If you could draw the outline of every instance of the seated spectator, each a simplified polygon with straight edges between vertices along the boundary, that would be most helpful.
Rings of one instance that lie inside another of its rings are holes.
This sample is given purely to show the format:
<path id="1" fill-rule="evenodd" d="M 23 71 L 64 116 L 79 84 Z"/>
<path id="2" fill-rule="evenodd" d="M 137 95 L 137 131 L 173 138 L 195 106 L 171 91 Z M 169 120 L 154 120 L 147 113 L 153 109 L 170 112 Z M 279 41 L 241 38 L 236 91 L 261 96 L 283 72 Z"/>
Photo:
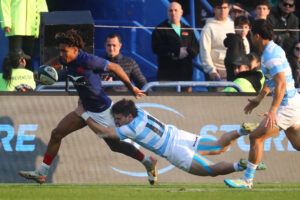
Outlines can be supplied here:
<path id="1" fill-rule="evenodd" d="M 0 91 L 20 91 L 22 92 L 31 91 L 35 89 L 36 85 L 33 72 L 27 69 L 26 68 L 26 60 L 31 58 L 23 52 L 23 50 L 19 49 L 19 50 L 12 52 L 10 52 L 8 56 L 4 59 L 3 66 L 3 74 L 0 74 Z"/>
<path id="2" fill-rule="evenodd" d="M 273 8 L 272 8 L 270 13 L 268 17 L 268 21 L 270 22 L 274 29 L 298 29 L 299 25 L 299 20 L 297 16 L 293 13 L 295 10 L 295 1 L 293 0 L 279 0 L 278 4 L 279 5 Z M 291 31 L 287 30 L 285 31 L 275 31 L 274 34 L 274 38 L 273 40 L 279 45 L 287 52 L 291 49 L 291 45 L 299 39 L 299 32 L 297 31 Z"/>
<path id="3" fill-rule="evenodd" d="M 250 28 L 250 22 L 247 17 L 243 16 L 240 16 L 235 19 L 234 24 L 235 25 L 236 33 L 229 33 L 225 35 L 227 36 L 224 41 L 224 46 L 227 47 L 226 54 L 224 61 L 225 66 L 227 74 L 227 80 L 229 81 L 233 81 L 234 79 L 234 70 L 233 61 L 234 61 L 239 57 L 247 54 L 250 53 L 250 44 L 247 38 Z"/>
<path id="4" fill-rule="evenodd" d="M 291 67 L 293 75 L 293 77 L 295 81 L 295 87 L 299 88 L 300 86 L 300 42 L 298 41 L 294 43 L 290 53 L 289 52 L 287 57 Z"/>
<path id="5" fill-rule="evenodd" d="M 136 61 L 129 57 L 123 56 L 120 51 L 122 46 L 122 43 L 120 35 L 116 34 L 111 34 L 106 37 L 105 47 L 106 51 L 106 54 L 105 59 L 109 60 L 111 62 L 119 64 L 123 69 L 133 83 L 140 89 L 148 82 L 142 73 Z M 105 76 L 104 80 L 116 81 L 119 80 L 115 74 L 111 73 L 106 77 Z M 127 88 L 122 86 L 123 87 L 114 87 L 115 90 L 120 91 L 127 91 Z"/>
<path id="6" fill-rule="evenodd" d="M 233 62 L 235 68 L 234 69 L 235 78 L 233 82 L 240 86 L 242 92 L 252 93 L 256 93 L 260 91 L 262 89 L 264 81 L 264 77 L 261 71 L 255 69 L 251 71 L 250 62 L 247 56 L 242 56 L 238 58 Z M 227 87 L 222 91 L 227 92 L 237 92 L 236 88 L 231 87 Z"/>
<path id="7" fill-rule="evenodd" d="M 260 58 L 256 53 L 252 52 L 246 55 L 250 63 L 250 69 L 253 70 L 260 70 L 260 67 L 261 63 Z"/>

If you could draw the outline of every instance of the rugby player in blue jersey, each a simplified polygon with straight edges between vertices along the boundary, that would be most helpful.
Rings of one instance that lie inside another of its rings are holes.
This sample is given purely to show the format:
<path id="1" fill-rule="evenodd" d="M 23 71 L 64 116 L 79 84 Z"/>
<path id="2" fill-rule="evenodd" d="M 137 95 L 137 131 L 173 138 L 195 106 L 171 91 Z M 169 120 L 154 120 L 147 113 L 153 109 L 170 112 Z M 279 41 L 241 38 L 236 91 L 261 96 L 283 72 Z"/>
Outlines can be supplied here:
<path id="1" fill-rule="evenodd" d="M 140 145 L 149 150 L 166 159 L 175 166 L 189 173 L 200 176 L 216 176 L 244 170 L 246 167 L 242 158 L 239 162 L 233 163 L 223 161 L 216 164 L 207 159 L 204 155 L 216 155 L 225 152 L 232 143 L 239 137 L 245 134 L 245 130 L 242 128 L 238 131 L 233 131 L 229 133 L 225 133 L 217 140 L 213 140 L 194 134 L 179 129 L 173 125 L 165 124 L 157 119 L 141 108 L 137 108 L 135 104 L 132 100 L 123 99 L 113 104 L 111 111 L 117 127 L 109 127 L 99 126 L 81 106 L 77 108 L 76 113 L 83 118 L 91 129 L 102 138 L 110 138 L 121 139 L 129 138 Z M 264 169 L 263 163 L 261 164 L 260 169 Z"/>
<path id="2" fill-rule="evenodd" d="M 281 47 L 274 43 L 272 39 L 273 35 L 273 27 L 265 20 L 256 20 L 252 27 L 253 37 L 252 39 L 254 43 L 262 53 L 261 62 L 261 68 L 266 80 L 263 88 L 256 98 L 250 99 L 244 110 L 246 114 L 250 114 L 254 108 L 258 106 L 264 97 L 270 93 L 272 93 L 273 99 L 269 109 L 264 115 L 264 117 L 258 127 L 254 127 L 254 129 L 250 134 L 250 150 L 248 160 L 247 168 L 242 179 L 224 179 L 224 183 L 230 187 L 237 188 L 252 188 L 254 176 L 256 171 L 257 164 L 262 159 L 264 146 L 264 141 L 270 137 L 278 135 L 279 131 L 282 130 L 285 132 L 287 138 L 295 149 L 299 151 L 300 149 L 300 96 L 294 86 L 294 82 L 290 65 L 287 60 L 285 52 Z"/>
<path id="3" fill-rule="evenodd" d="M 111 72 L 115 73 L 118 77 L 132 93 L 136 98 L 143 97 L 144 93 L 136 87 L 132 85 L 129 78 L 120 66 L 101 58 L 87 53 L 83 51 L 84 43 L 82 38 L 78 33 L 78 32 L 72 29 L 68 31 L 59 33 L 55 36 L 59 51 L 59 63 L 67 67 L 67 74 L 79 94 L 79 103 L 100 126 L 114 126 L 114 121 L 111 115 L 110 111 L 112 104 L 112 100 L 105 94 L 101 85 L 101 74 L 104 73 Z M 52 131 L 50 140 L 42 163 L 36 171 L 20 171 L 19 174 L 23 177 L 34 180 L 39 183 L 44 183 L 52 162 L 59 150 L 62 139 L 69 134 L 86 126 L 86 124 L 73 110 L 63 118 L 58 124 L 56 128 Z M 157 179 L 156 174 L 156 159 L 150 156 L 146 156 L 139 150 L 129 143 L 117 140 L 107 138 L 105 141 L 112 151 L 122 153 L 139 161 L 146 167 L 150 184 L 154 184 Z M 57 64 L 57 62 L 53 60 L 53 64 Z"/>

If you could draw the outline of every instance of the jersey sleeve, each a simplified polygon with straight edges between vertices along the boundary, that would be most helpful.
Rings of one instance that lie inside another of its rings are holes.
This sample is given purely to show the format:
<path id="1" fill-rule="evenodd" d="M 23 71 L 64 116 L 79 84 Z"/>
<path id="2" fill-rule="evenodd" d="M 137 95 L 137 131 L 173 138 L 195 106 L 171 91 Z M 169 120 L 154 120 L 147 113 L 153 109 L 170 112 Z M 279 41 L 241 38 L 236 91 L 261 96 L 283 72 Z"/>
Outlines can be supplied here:
<path id="1" fill-rule="evenodd" d="M 116 132 L 120 139 L 123 140 L 127 138 L 134 139 L 135 137 L 135 133 L 134 129 L 131 128 L 130 125 L 123 125 L 123 126 L 116 128 Z"/>
<path id="2" fill-rule="evenodd" d="M 90 56 L 88 60 L 88 63 L 87 64 L 90 69 L 95 71 L 98 72 L 106 72 L 108 71 L 108 67 L 109 61 L 105 59 L 101 58 L 97 56 Z"/>
<path id="3" fill-rule="evenodd" d="M 283 59 L 282 60 L 281 56 L 277 55 L 278 56 L 274 56 L 269 59 L 266 60 L 265 65 L 265 66 L 268 70 L 271 76 L 273 77 L 277 74 L 281 72 L 284 72 L 285 68 L 285 63 Z"/>

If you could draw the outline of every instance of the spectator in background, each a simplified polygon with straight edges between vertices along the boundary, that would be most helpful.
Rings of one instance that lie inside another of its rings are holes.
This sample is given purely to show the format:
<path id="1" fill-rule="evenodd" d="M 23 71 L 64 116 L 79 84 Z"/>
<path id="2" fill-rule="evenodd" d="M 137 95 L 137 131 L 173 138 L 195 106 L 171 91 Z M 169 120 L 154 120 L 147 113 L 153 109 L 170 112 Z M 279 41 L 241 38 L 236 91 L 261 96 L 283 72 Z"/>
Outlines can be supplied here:
<path id="1" fill-rule="evenodd" d="M 295 81 L 295 87 L 299 88 L 300 86 L 300 42 L 298 41 L 294 43 L 291 50 L 290 51 L 287 56 L 289 62 L 292 70 L 293 77 Z"/>
<path id="2" fill-rule="evenodd" d="M 234 21 L 237 17 L 242 16 L 248 17 L 249 15 L 249 13 L 243 8 L 242 4 L 238 3 L 233 3 L 235 4 L 232 4 L 230 9 L 229 14 L 232 20 Z"/>
<path id="3" fill-rule="evenodd" d="M 270 5 L 269 0 L 261 0 L 257 1 L 257 2 L 255 6 L 255 14 L 254 18 L 255 20 L 260 19 L 264 19 L 266 20 L 270 12 Z"/>
<path id="4" fill-rule="evenodd" d="M 250 53 L 250 43 L 248 39 L 247 38 L 250 28 L 250 22 L 247 17 L 243 16 L 240 16 L 235 19 L 234 24 L 236 33 L 230 33 L 226 34 L 226 37 L 224 41 L 224 46 L 227 47 L 225 60 L 224 61 L 225 66 L 227 74 L 227 80 L 229 81 L 233 81 L 234 79 L 234 69 L 233 62 L 239 57 L 247 54 Z"/>
<path id="5" fill-rule="evenodd" d="M 17 51 L 19 49 L 23 49 L 25 53 L 33 57 L 34 53 L 34 49 L 35 39 L 39 37 L 40 23 L 40 13 L 48 11 L 46 0 L 32 0 L 28 1 L 20 0 L 0 0 L 0 6 L 1 10 L 0 11 L 1 19 L 3 20 L 2 27 L 5 33 L 8 38 L 9 44 L 9 52 Z M 28 61 L 28 66 L 30 66 L 30 69 L 33 70 L 33 66 L 30 58 Z"/>
<path id="6" fill-rule="evenodd" d="M 244 55 L 239 57 L 233 62 L 234 69 L 234 73 L 235 77 L 233 82 L 240 86 L 241 90 L 244 92 L 252 93 L 256 93 L 260 91 L 261 90 L 264 83 L 264 77 L 261 71 L 256 68 L 257 67 L 251 68 L 251 63 L 255 63 L 255 59 L 258 59 L 252 55 L 248 56 Z M 237 92 L 236 88 L 230 87 L 226 87 L 223 92 Z M 253 58 L 253 61 L 249 60 L 249 56 Z"/>
<path id="7" fill-rule="evenodd" d="M 35 89 L 36 85 L 33 72 L 27 69 L 26 70 L 26 65 L 27 61 L 25 61 L 31 58 L 27 55 L 20 49 L 15 52 L 10 52 L 8 56 L 4 59 L 2 68 L 3 70 L 3 74 L 0 74 L 0 91 L 19 91 L 23 92 L 27 91 L 31 91 Z"/>
<path id="8" fill-rule="evenodd" d="M 299 20 L 295 14 L 292 13 L 295 11 L 295 1 L 293 0 L 279 0 L 278 6 L 272 8 L 270 13 L 268 17 L 268 21 L 271 23 L 275 30 L 276 29 L 298 29 L 299 25 Z M 287 31 L 275 31 L 274 34 L 274 41 L 279 45 L 287 52 L 291 49 L 293 43 L 297 41 L 298 41 L 299 36 L 299 32 L 297 31 L 291 31 L 285 30 Z"/>
<path id="9" fill-rule="evenodd" d="M 222 80 L 226 80 L 227 76 L 224 61 L 226 53 L 226 48 L 223 43 L 227 33 L 234 33 L 234 24 L 229 17 L 229 4 L 227 0 L 215 0 L 210 2 L 214 8 L 215 17 L 207 20 L 205 25 L 201 33 L 200 41 L 200 59 L 201 65 L 205 73 L 209 75 L 209 80 L 216 81 Z"/>
<path id="10" fill-rule="evenodd" d="M 192 81 L 193 67 L 192 62 L 199 52 L 199 47 L 193 30 L 184 29 L 190 27 L 180 21 L 183 14 L 182 8 L 180 4 L 176 2 L 171 2 L 168 8 L 168 19 L 164 21 L 156 27 L 152 34 L 152 48 L 153 52 L 157 55 L 158 61 L 158 66 L 157 81 Z M 190 88 L 187 89 L 190 91 Z"/>
<path id="11" fill-rule="evenodd" d="M 136 61 L 129 57 L 123 56 L 120 51 L 122 47 L 122 43 L 120 35 L 116 34 L 111 34 L 106 37 L 105 47 L 106 51 L 106 55 L 105 59 L 109 60 L 111 62 L 119 64 L 133 83 L 140 89 L 148 82 L 142 73 Z M 113 73 L 109 73 L 108 77 L 106 77 L 106 80 L 116 81 L 120 79 Z M 125 86 L 121 88 L 113 88 L 117 90 L 127 91 L 127 89 Z"/>

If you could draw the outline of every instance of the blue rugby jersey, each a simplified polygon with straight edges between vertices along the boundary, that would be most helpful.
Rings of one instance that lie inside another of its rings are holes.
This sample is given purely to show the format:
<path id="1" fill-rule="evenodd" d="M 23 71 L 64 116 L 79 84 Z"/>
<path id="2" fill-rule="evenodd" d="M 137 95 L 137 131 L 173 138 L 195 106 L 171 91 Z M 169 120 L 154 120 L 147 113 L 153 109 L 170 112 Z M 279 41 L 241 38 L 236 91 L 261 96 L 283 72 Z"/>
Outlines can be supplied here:
<path id="1" fill-rule="evenodd" d="M 167 125 L 161 122 L 142 109 L 138 109 L 138 114 L 129 124 L 116 128 L 116 131 L 120 139 L 124 139 L 129 138 L 131 139 L 145 148 L 163 157 L 166 157 L 166 153 L 168 152 L 168 148 L 174 139 L 173 129 L 176 127 L 169 125 Z"/>
<path id="2" fill-rule="evenodd" d="M 101 112 L 109 108 L 112 102 L 110 98 L 106 95 L 102 87 L 101 80 L 101 74 L 108 71 L 107 68 L 109 61 L 104 59 L 85 52 L 80 50 L 78 55 L 76 59 L 68 64 L 67 65 L 67 72 L 68 76 L 73 83 L 78 93 L 83 105 L 84 109 L 93 112 Z"/>
<path id="3" fill-rule="evenodd" d="M 263 51 L 263 54 L 261 60 L 261 66 L 262 72 L 263 72 L 266 79 L 266 81 L 265 81 L 267 85 L 271 90 L 272 91 L 272 95 L 274 95 L 275 83 L 273 79 L 273 77 L 277 74 L 281 72 L 285 72 L 286 86 L 285 93 L 283 99 L 281 103 L 281 105 L 287 105 L 288 101 L 288 99 L 293 97 L 296 95 L 297 91 L 295 87 L 294 86 L 294 80 L 292 76 L 292 73 L 290 65 L 287 60 L 286 55 L 283 49 L 272 41 L 270 41 Z"/>

